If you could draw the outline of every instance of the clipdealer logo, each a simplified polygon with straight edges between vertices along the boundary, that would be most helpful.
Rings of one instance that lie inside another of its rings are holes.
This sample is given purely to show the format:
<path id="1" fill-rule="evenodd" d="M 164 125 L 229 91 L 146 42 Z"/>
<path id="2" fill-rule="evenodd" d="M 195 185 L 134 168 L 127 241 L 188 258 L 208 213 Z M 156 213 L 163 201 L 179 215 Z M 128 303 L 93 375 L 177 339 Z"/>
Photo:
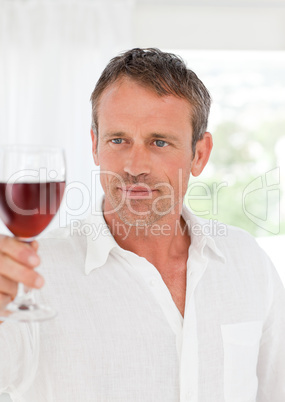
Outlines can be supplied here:
<path id="1" fill-rule="evenodd" d="M 258 177 L 249 183 L 243 191 L 242 204 L 243 210 L 246 216 L 254 223 L 261 228 L 272 234 L 278 234 L 280 231 L 280 168 L 277 167 Z"/>

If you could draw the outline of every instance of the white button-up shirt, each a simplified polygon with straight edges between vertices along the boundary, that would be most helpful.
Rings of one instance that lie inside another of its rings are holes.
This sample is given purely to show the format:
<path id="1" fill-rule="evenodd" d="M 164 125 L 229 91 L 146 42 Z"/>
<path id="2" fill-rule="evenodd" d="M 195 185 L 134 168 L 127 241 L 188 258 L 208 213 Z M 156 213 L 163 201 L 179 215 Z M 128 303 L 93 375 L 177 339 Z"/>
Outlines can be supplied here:
<path id="1" fill-rule="evenodd" d="M 2 392 L 10 392 L 14 401 L 41 402 L 252 402 L 285 402 L 285 290 L 272 264 L 250 235 L 241 230 L 202 220 L 192 216 L 185 207 L 182 213 L 189 227 L 191 243 L 187 265 L 187 287 L 184 320 L 177 308 L 168 289 L 156 268 L 144 258 L 119 247 L 107 228 L 102 213 L 85 222 L 78 222 L 67 228 L 58 230 L 40 242 L 40 253 L 43 261 L 41 270 L 46 279 L 45 287 L 39 292 L 41 301 L 54 307 L 59 313 L 55 319 L 37 324 L 21 324 L 6 322 L 0 326 L 0 387 Z"/>

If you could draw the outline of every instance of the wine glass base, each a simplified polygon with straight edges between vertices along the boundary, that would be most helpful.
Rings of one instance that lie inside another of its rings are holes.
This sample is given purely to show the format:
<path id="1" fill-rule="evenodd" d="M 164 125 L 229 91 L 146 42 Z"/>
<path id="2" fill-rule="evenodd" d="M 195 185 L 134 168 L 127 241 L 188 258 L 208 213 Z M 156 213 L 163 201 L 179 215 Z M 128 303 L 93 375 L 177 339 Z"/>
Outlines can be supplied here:
<path id="1" fill-rule="evenodd" d="M 32 322 L 43 321 L 48 320 L 54 318 L 57 314 L 57 312 L 48 306 L 40 305 L 31 302 L 23 304 L 18 303 L 13 302 L 8 304 L 5 311 L 0 311 L 0 321 L 12 320 L 18 322 Z"/>

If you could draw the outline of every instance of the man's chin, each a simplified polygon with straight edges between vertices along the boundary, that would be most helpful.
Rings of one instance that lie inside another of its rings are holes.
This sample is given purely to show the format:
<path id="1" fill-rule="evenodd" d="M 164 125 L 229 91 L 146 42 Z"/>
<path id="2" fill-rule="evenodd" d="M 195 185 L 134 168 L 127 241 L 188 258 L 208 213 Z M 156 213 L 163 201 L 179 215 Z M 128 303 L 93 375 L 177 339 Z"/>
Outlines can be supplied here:
<path id="1" fill-rule="evenodd" d="M 128 211 L 118 211 L 117 214 L 118 218 L 125 224 L 129 226 L 138 227 L 144 227 L 151 226 L 165 217 L 169 213 L 162 213 L 156 214 L 152 212 L 148 214 L 136 213 L 131 213 Z"/>
<path id="2" fill-rule="evenodd" d="M 114 196 L 109 199 L 112 210 L 111 214 L 116 215 L 119 219 L 123 223 L 130 226 L 150 226 L 164 218 L 166 216 L 172 213 L 175 206 L 168 202 L 154 203 L 153 200 L 146 199 L 126 200 L 123 201 L 122 198 L 114 197 Z"/>

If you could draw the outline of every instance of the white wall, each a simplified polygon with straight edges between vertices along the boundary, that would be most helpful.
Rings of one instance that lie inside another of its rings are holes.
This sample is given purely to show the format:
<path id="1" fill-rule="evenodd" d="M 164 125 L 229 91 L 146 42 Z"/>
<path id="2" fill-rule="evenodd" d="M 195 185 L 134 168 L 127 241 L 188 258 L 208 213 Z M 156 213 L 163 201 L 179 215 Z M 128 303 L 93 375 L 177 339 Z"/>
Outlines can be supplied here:
<path id="1" fill-rule="evenodd" d="M 140 47 L 158 47 L 168 49 L 221 49 L 244 50 L 285 50 L 285 0 L 272 1 L 252 0 L 205 1 L 178 0 L 169 1 L 155 0 L 151 2 L 147 0 L 137 0 L 134 19 L 134 43 Z"/>

